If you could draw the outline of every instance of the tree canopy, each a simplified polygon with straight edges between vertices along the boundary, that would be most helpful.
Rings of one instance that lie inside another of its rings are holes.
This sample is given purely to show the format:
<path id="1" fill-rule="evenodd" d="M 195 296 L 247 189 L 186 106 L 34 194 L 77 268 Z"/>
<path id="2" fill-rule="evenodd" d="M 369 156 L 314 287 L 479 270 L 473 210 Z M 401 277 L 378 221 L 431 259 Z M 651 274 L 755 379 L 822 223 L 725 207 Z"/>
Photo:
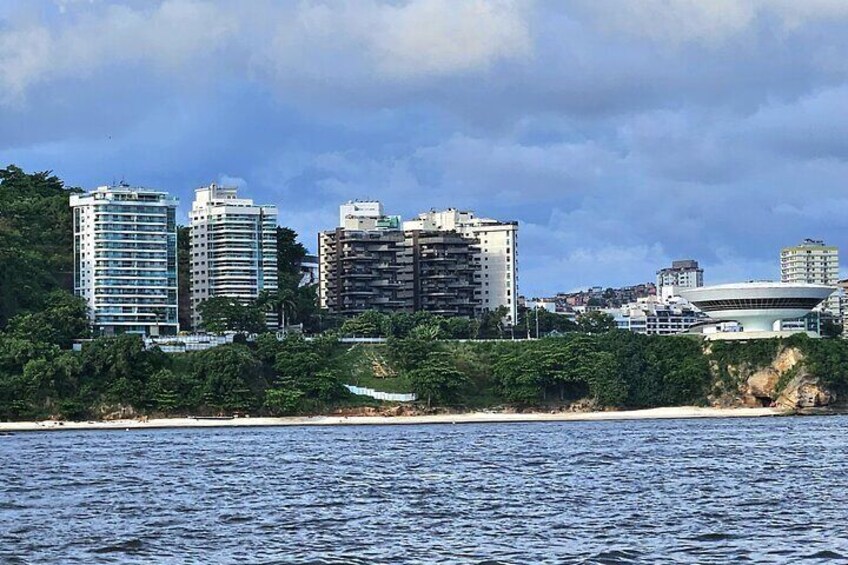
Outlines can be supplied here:
<path id="1" fill-rule="evenodd" d="M 21 312 L 39 307 L 47 293 L 58 289 L 73 290 L 73 237 L 72 212 L 69 206 L 69 197 L 80 189 L 66 188 L 61 180 L 48 171 L 28 174 L 12 164 L 0 170 L 0 328 L 4 327 L 10 318 Z"/>

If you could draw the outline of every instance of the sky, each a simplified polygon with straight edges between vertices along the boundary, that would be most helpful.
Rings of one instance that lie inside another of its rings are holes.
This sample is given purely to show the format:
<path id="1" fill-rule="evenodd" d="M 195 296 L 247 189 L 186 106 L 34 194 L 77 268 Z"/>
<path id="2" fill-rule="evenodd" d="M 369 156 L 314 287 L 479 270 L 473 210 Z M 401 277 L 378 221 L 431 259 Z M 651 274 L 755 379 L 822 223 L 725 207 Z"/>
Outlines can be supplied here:
<path id="1" fill-rule="evenodd" d="M 700 260 L 707 284 L 779 277 L 779 249 L 809 236 L 848 249 L 848 2 L 841 0 L 479 0 L 195 1 L 0 0 L 0 166 L 13 163 L 29 171 L 51 170 L 71 185 L 89 189 L 116 181 L 168 190 L 179 197 L 184 222 L 196 187 L 213 182 L 238 185 L 246 196 L 279 206 L 281 224 L 294 228 L 313 251 L 319 230 L 335 228 L 339 204 L 353 198 L 383 200 L 387 212 L 408 217 L 431 208 L 459 207 L 487 217 L 519 221 L 519 291 L 530 298 L 594 285 L 615 286 L 654 280 L 656 270 L 679 258 Z"/>

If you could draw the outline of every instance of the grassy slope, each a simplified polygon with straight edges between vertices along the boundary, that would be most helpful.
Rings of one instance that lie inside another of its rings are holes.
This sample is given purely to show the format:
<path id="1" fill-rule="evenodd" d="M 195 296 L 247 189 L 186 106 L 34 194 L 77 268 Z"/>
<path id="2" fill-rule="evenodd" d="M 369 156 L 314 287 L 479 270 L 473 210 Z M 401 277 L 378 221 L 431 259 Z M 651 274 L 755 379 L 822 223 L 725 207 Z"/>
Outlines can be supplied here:
<path id="1" fill-rule="evenodd" d="M 340 344 L 332 361 L 345 383 L 374 389 L 380 391 L 394 393 L 410 393 L 412 388 L 407 378 L 399 375 L 386 358 L 386 346 L 365 344 L 352 345 Z M 391 376 L 382 377 L 377 375 L 383 367 L 386 373 Z"/>
<path id="2" fill-rule="evenodd" d="M 380 391 L 394 393 L 411 393 L 413 388 L 408 378 L 397 371 L 388 359 L 386 346 L 378 344 L 346 345 L 340 344 L 332 361 L 346 383 L 370 388 Z M 477 408 L 499 405 L 503 402 L 493 393 L 491 376 L 483 369 L 486 365 L 480 357 L 486 355 L 487 348 L 479 345 L 445 342 L 444 346 L 456 361 L 458 366 L 471 377 L 457 404 Z"/>

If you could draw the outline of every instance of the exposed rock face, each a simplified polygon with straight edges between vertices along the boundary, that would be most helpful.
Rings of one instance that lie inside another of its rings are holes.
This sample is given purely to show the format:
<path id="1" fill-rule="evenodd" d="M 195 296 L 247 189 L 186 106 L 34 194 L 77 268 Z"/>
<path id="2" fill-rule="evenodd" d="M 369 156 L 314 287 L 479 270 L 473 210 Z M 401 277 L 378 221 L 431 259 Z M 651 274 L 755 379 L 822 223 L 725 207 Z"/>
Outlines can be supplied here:
<path id="1" fill-rule="evenodd" d="M 780 378 L 781 373 L 772 366 L 758 371 L 751 375 L 747 380 L 747 395 L 756 398 L 767 398 L 774 399 L 776 386 Z"/>
<path id="2" fill-rule="evenodd" d="M 784 348 L 777 356 L 771 364 L 752 373 L 745 379 L 744 367 L 729 367 L 728 370 L 739 378 L 739 387 L 736 395 L 727 390 L 721 395 L 713 398 L 713 403 L 718 406 L 743 405 L 751 407 L 768 406 L 772 405 L 784 408 L 798 409 L 827 406 L 836 402 L 836 395 L 820 384 L 819 379 L 809 374 L 804 366 L 804 355 L 798 348 Z M 778 391 L 778 385 L 782 376 L 794 371 L 794 376 Z"/>
<path id="3" fill-rule="evenodd" d="M 796 367 L 805 358 L 798 348 L 784 348 L 778 355 L 771 366 L 780 373 L 783 373 Z"/>
<path id="4" fill-rule="evenodd" d="M 818 379 L 805 373 L 802 373 L 792 379 L 784 388 L 776 402 L 778 406 L 795 409 L 820 407 L 829 405 L 835 403 L 836 399 L 836 395 L 830 391 L 821 386 Z"/>

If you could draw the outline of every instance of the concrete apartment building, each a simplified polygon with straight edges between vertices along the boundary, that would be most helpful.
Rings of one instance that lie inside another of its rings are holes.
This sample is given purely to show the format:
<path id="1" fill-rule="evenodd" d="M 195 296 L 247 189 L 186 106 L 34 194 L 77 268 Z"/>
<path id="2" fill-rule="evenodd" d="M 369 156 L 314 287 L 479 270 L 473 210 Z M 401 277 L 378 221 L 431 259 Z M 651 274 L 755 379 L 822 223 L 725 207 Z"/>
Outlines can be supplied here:
<path id="1" fill-rule="evenodd" d="M 276 243 L 277 209 L 274 205 L 255 205 L 252 199 L 238 198 L 238 189 L 233 187 L 222 187 L 214 184 L 196 189 L 195 198 L 190 215 L 191 239 L 191 302 L 193 327 L 198 328 L 203 323 L 198 311 L 198 306 L 207 299 L 219 296 L 230 297 L 245 302 L 255 299 L 262 291 L 276 292 L 278 287 L 277 272 L 277 247 Z M 269 326 L 276 325 L 276 316 L 269 315 Z"/>
<path id="2" fill-rule="evenodd" d="M 176 211 L 178 201 L 162 191 L 129 186 L 123 183 L 116 186 L 102 186 L 88 193 L 70 195 L 70 205 L 73 210 L 74 234 L 74 293 L 86 300 L 95 334 L 109 336 L 124 333 L 135 333 L 149 336 L 174 335 L 178 330 Z"/>
<path id="3" fill-rule="evenodd" d="M 679 296 L 680 290 L 685 289 L 697 288 L 704 286 L 703 277 L 703 270 L 695 260 L 688 259 L 672 261 L 672 266 L 657 271 L 657 278 L 656 283 L 657 289 L 657 293 L 660 299 L 667 302 L 673 298 Z"/>
<path id="4" fill-rule="evenodd" d="M 806 283 L 830 285 L 836 287 L 839 283 L 839 252 L 837 247 L 825 245 L 821 240 L 806 239 L 798 245 L 786 247 L 781 250 L 781 282 L 790 283 Z M 836 317 L 841 319 L 841 300 L 838 292 L 834 292 L 817 310 L 825 311 Z"/>
<path id="5" fill-rule="evenodd" d="M 319 299 L 320 307 L 334 313 L 355 315 L 371 309 L 387 312 L 411 312 L 413 308 L 411 280 L 411 258 L 406 251 L 404 234 L 398 230 L 352 230 L 341 227 L 331 231 L 319 233 Z"/>
<path id="6" fill-rule="evenodd" d="M 363 230 L 340 228 L 319 233 L 319 294 L 320 306 L 332 312 L 347 315 L 355 315 L 370 310 L 386 312 L 408 312 L 425 311 L 444 316 L 474 316 L 480 308 L 476 291 L 480 286 L 475 277 L 477 251 L 466 238 L 453 233 L 415 230 L 405 231 L 392 227 Z"/>
<path id="7" fill-rule="evenodd" d="M 503 305 L 508 309 L 507 320 L 513 324 L 518 318 L 518 288 L 517 249 L 518 223 L 514 221 L 504 222 L 487 218 L 476 218 L 473 212 L 450 208 L 442 211 L 433 210 L 418 215 L 416 219 L 404 222 L 403 226 L 406 231 L 415 230 L 449 232 L 455 232 L 465 238 L 476 242 L 479 253 L 480 268 L 475 276 L 480 284 L 479 292 L 480 306 L 484 311 L 492 311 Z"/>

